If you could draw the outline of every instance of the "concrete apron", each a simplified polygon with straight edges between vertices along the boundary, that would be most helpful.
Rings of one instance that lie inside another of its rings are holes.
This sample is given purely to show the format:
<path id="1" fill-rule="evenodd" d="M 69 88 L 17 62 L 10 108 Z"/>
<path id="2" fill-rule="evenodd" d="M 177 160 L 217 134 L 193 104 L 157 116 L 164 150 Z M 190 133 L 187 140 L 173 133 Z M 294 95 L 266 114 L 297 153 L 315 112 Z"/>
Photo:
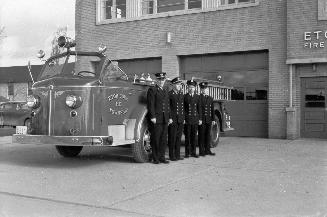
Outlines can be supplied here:
<path id="1" fill-rule="evenodd" d="M 231 138 L 226 137 L 221 139 L 220 145 L 212 150 L 218 154 L 214 157 L 209 156 L 197 159 L 191 158 L 165 165 L 141 164 L 132 163 L 130 158 L 124 156 L 127 150 L 115 149 L 89 149 L 83 150 L 81 158 L 67 159 L 60 158 L 52 147 L 29 146 L 13 145 L 8 142 L 0 142 L 0 202 L 0 213 L 9 212 L 36 213 L 30 206 L 15 205 L 17 201 L 25 198 L 25 203 L 33 203 L 45 202 L 50 211 L 43 213 L 41 207 L 40 216 L 58 216 L 63 213 L 67 216 L 83 216 L 89 212 L 96 216 L 108 215 L 123 216 L 256 216 L 327 216 L 327 142 L 322 140 L 277 140 L 250 138 Z M 59 205 L 63 205 L 66 209 L 58 209 Z"/>

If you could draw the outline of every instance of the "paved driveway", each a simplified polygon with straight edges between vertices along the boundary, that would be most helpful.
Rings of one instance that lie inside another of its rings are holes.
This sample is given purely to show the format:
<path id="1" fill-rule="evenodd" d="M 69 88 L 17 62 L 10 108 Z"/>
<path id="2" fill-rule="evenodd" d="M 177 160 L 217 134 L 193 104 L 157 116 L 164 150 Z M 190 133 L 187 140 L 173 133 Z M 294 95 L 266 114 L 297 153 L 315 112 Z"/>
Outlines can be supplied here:
<path id="1" fill-rule="evenodd" d="M 293 141 L 250 138 L 225 137 L 221 139 L 220 145 L 213 150 L 217 155 L 197 159 L 191 158 L 165 165 L 143 164 L 133 163 L 129 150 L 125 148 L 87 148 L 83 150 L 80 157 L 73 159 L 67 159 L 60 157 L 52 146 L 44 146 L 11 144 L 10 137 L 0 137 L 0 216 L 128 216 L 170 216 L 174 217 L 207 216 L 261 216 L 327 217 L 327 141 L 302 139 Z"/>

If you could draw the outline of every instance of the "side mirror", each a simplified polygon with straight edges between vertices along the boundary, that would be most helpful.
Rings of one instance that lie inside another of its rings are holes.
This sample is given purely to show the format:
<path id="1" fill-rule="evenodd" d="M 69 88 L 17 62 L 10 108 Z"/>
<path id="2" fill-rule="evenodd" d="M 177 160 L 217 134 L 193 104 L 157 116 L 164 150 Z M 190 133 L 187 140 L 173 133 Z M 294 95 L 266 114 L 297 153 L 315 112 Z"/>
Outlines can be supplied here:
<path id="1" fill-rule="evenodd" d="M 41 59 L 45 56 L 45 52 L 43 50 L 39 50 L 37 54 L 37 56 L 40 60 Z"/>

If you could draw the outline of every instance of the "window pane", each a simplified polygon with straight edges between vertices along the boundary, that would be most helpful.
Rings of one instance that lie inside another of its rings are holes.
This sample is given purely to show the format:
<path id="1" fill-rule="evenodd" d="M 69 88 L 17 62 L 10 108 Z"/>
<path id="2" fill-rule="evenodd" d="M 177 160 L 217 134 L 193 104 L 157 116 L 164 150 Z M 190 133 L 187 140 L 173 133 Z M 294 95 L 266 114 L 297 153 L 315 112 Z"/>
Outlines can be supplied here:
<path id="1" fill-rule="evenodd" d="M 103 19 L 112 19 L 113 17 L 111 11 L 112 13 L 113 1 L 114 0 L 105 0 L 103 6 L 102 10 L 103 12 Z"/>
<path id="2" fill-rule="evenodd" d="M 184 10 L 185 8 L 185 0 L 157 0 L 158 9 L 158 13 L 172 11 L 180 10 Z"/>
<path id="3" fill-rule="evenodd" d="M 305 105 L 305 107 L 312 107 L 319 108 L 317 107 L 324 108 L 325 106 L 325 102 L 306 102 Z"/>
<path id="4" fill-rule="evenodd" d="M 144 15 L 149 14 L 153 14 L 153 4 L 154 6 L 153 0 L 143 0 L 142 3 L 142 14 Z"/>
<path id="5" fill-rule="evenodd" d="M 323 89 L 306 89 L 306 91 L 305 100 L 310 101 L 324 101 L 325 99 L 325 90 Z"/>
<path id="6" fill-rule="evenodd" d="M 239 0 L 238 3 L 255 3 L 255 0 Z"/>
<path id="7" fill-rule="evenodd" d="M 188 7 L 189 9 L 198 8 L 202 8 L 202 0 L 189 0 L 188 3 Z"/>
<path id="8" fill-rule="evenodd" d="M 231 99 L 234 100 L 244 100 L 244 88 L 234 88 L 233 90 L 232 88 L 231 95 Z"/>
<path id="9" fill-rule="evenodd" d="M 265 88 L 255 87 L 246 87 L 246 100 L 267 100 L 267 90 Z"/>
<path id="10" fill-rule="evenodd" d="M 126 18 L 126 0 L 116 0 L 116 17 L 119 18 Z"/>

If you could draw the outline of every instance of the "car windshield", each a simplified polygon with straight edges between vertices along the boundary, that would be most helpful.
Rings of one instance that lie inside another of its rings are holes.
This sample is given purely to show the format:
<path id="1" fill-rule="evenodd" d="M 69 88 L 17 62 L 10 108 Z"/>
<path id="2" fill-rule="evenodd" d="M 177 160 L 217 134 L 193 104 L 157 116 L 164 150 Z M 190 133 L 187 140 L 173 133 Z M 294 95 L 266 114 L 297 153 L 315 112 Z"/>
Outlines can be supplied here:
<path id="1" fill-rule="evenodd" d="M 66 77 L 96 77 L 100 66 L 101 58 L 97 56 L 93 56 L 79 55 L 72 54 L 70 55 L 66 55 L 48 60 L 45 64 L 44 68 L 38 79 L 38 80 L 42 80 L 53 77 L 57 76 Z"/>

